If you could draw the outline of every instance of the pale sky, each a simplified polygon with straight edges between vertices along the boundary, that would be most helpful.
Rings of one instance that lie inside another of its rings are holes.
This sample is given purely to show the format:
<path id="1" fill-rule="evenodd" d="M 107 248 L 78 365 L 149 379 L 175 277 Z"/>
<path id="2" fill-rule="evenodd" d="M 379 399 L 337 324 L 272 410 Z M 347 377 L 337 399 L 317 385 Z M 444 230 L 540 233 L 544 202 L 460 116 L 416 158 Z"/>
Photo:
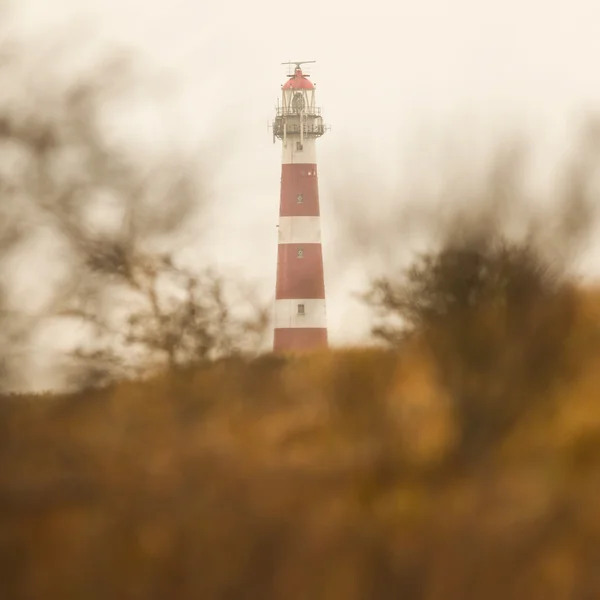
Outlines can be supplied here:
<path id="1" fill-rule="evenodd" d="M 52 30 L 59 35 L 85 27 L 84 44 L 92 48 L 132 47 L 169 92 L 165 122 L 141 125 L 132 135 L 160 142 L 168 138 L 192 146 L 208 138 L 220 141 L 225 157 L 213 182 L 211 232 L 202 234 L 202 248 L 188 248 L 192 260 L 228 265 L 259 281 L 267 293 L 274 291 L 281 149 L 267 129 L 286 69 L 279 64 L 288 60 L 317 60 L 309 71 L 317 84 L 318 102 L 331 131 L 318 142 L 318 153 L 330 338 L 333 344 L 357 340 L 369 329 L 360 305 L 348 298 L 363 283 L 365 266 L 354 256 L 346 258 L 339 241 L 344 222 L 344 193 L 356 200 L 357 189 L 364 192 L 365 211 L 384 214 L 401 201 L 395 191 L 403 187 L 405 177 L 435 179 L 440 139 L 458 131 L 468 160 L 475 159 L 505 131 L 523 126 L 545 152 L 557 156 L 570 147 L 570 132 L 580 116 L 600 108 L 600 78 L 598 74 L 600 7 L 598 0 L 438 0 L 357 2 L 330 0 L 296 2 L 188 0 L 19 0 L 18 24 L 30 39 L 45 39 Z"/>

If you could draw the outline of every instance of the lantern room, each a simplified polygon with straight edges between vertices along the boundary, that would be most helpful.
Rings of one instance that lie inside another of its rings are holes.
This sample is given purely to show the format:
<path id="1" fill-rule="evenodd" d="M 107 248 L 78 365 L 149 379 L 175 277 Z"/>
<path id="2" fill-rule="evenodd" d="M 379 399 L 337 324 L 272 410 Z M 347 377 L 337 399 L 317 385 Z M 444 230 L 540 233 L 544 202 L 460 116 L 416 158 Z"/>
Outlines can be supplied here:
<path id="1" fill-rule="evenodd" d="M 304 74 L 301 67 L 302 63 L 289 63 L 295 65 L 294 73 L 289 75 L 289 79 L 281 87 L 282 91 L 281 104 L 277 103 L 275 120 L 273 124 L 273 130 L 274 138 L 282 139 L 291 134 L 299 134 L 303 137 L 320 137 L 325 131 L 320 108 L 316 106 L 315 91 L 315 86 L 309 79 L 309 75 Z"/>
<path id="2" fill-rule="evenodd" d="M 282 108 L 284 113 L 291 114 L 298 114 L 303 113 L 316 116 L 321 112 L 316 108 L 315 101 L 315 86 L 303 72 L 301 68 L 297 66 L 293 75 L 282 87 Z"/>

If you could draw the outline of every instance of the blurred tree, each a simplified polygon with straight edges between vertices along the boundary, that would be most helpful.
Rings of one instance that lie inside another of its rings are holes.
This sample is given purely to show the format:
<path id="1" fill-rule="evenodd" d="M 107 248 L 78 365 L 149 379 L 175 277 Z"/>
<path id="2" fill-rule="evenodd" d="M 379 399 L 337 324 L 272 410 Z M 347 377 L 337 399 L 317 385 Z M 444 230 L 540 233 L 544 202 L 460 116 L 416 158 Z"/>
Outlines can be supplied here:
<path id="1" fill-rule="evenodd" d="M 444 227 L 434 249 L 421 255 L 399 276 L 386 274 L 374 280 L 363 298 L 378 317 L 373 333 L 378 340 L 397 348 L 403 347 L 412 338 L 424 342 L 433 358 L 441 380 L 452 398 L 461 422 L 464 449 L 480 451 L 484 445 L 489 449 L 512 427 L 520 415 L 552 396 L 552 386 L 577 369 L 576 361 L 568 360 L 566 347 L 572 333 L 575 308 L 575 267 L 596 223 L 596 194 L 598 182 L 598 135 L 592 119 L 584 128 L 569 160 L 558 174 L 555 189 L 536 212 L 524 187 L 522 174 L 523 154 L 510 149 L 498 155 L 468 208 L 456 206 L 443 217 Z M 520 215 L 516 235 L 508 235 L 511 213 Z"/>
<path id="2" fill-rule="evenodd" d="M 424 340 L 433 357 L 442 381 L 452 397 L 461 422 L 464 449 L 480 451 L 491 447 L 504 435 L 523 413 L 535 405 L 536 401 L 547 397 L 551 382 L 565 374 L 565 343 L 571 329 L 573 314 L 572 286 L 528 243 L 521 244 L 475 236 L 468 241 L 449 245 L 436 252 L 425 254 L 397 280 L 382 278 L 375 281 L 366 299 L 384 319 L 374 330 L 375 336 L 399 348 L 412 337 Z"/>
<path id="3" fill-rule="evenodd" d="M 241 316 L 229 308 L 225 280 L 202 266 L 196 270 L 177 267 L 173 252 L 190 240 L 190 228 L 206 200 L 206 189 L 196 164 L 177 153 L 162 152 L 157 160 L 115 141 L 111 117 L 116 100 L 126 99 L 134 74 L 130 63 L 113 59 L 97 64 L 73 83 L 61 84 L 46 73 L 44 86 L 30 85 L 28 102 L 21 96 L 4 98 L 0 105 L 0 154 L 5 168 L 0 168 L 0 191 L 2 198 L 0 233 L 0 250 L 5 257 L 8 248 L 20 251 L 21 264 L 31 271 L 42 267 L 30 244 L 45 238 L 42 252 L 58 257 L 51 267 L 57 272 L 43 308 L 25 322 L 31 335 L 49 324 L 64 324 L 64 333 L 74 329 L 68 325 L 84 325 L 85 336 L 69 360 L 70 378 L 78 385 L 91 385 L 139 372 L 161 364 L 176 365 L 256 347 L 268 321 L 264 307 L 247 293 L 241 303 L 248 310 Z M 2 73 L 9 84 L 15 74 L 10 69 Z"/>

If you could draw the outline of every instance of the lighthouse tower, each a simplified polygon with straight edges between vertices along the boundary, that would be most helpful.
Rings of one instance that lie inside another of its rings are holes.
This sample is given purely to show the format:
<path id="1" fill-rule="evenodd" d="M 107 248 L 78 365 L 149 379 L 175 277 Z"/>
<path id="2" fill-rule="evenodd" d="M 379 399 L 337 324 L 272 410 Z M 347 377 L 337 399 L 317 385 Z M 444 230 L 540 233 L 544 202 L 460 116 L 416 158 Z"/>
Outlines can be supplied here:
<path id="1" fill-rule="evenodd" d="M 294 66 L 294 71 L 282 88 L 281 104 L 277 104 L 275 119 L 273 123 L 273 142 L 277 138 L 282 141 L 282 166 L 278 237 L 276 295 L 274 317 L 274 352 L 283 352 L 310 350 L 327 346 L 326 310 L 316 153 L 316 141 L 325 131 L 320 111 L 315 105 L 315 86 L 302 71 L 301 65 L 311 61 L 283 63 Z"/>

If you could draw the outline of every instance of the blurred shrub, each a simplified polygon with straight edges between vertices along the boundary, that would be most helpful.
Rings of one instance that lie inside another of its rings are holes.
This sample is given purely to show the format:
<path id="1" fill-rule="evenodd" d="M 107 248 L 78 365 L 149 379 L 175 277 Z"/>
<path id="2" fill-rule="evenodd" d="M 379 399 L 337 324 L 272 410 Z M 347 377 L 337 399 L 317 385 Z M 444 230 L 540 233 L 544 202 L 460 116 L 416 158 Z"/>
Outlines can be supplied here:
<path id="1" fill-rule="evenodd" d="M 588 334 L 590 316 L 600 309 L 597 291 L 559 285 L 542 277 L 522 296 L 516 283 L 493 287 L 512 259 L 502 250 L 487 283 L 478 283 L 481 299 L 477 310 L 449 305 L 444 319 L 436 312 L 426 326 L 396 350 L 349 350 L 294 357 L 233 358 L 156 377 L 144 383 L 123 383 L 77 395 L 4 397 L 0 403 L 0 563 L 3 598 L 292 598 L 419 598 L 436 600 L 597 598 L 600 594 L 597 550 L 600 546 L 600 519 L 596 508 L 600 467 L 600 379 L 597 374 L 600 344 Z M 580 340 L 588 359 L 575 370 L 563 370 Z M 494 356 L 477 357 L 482 326 Z M 455 348 L 449 341 L 459 331 L 461 340 Z M 451 265 L 444 280 L 454 285 Z M 519 305 L 525 313 L 508 316 Z"/>

